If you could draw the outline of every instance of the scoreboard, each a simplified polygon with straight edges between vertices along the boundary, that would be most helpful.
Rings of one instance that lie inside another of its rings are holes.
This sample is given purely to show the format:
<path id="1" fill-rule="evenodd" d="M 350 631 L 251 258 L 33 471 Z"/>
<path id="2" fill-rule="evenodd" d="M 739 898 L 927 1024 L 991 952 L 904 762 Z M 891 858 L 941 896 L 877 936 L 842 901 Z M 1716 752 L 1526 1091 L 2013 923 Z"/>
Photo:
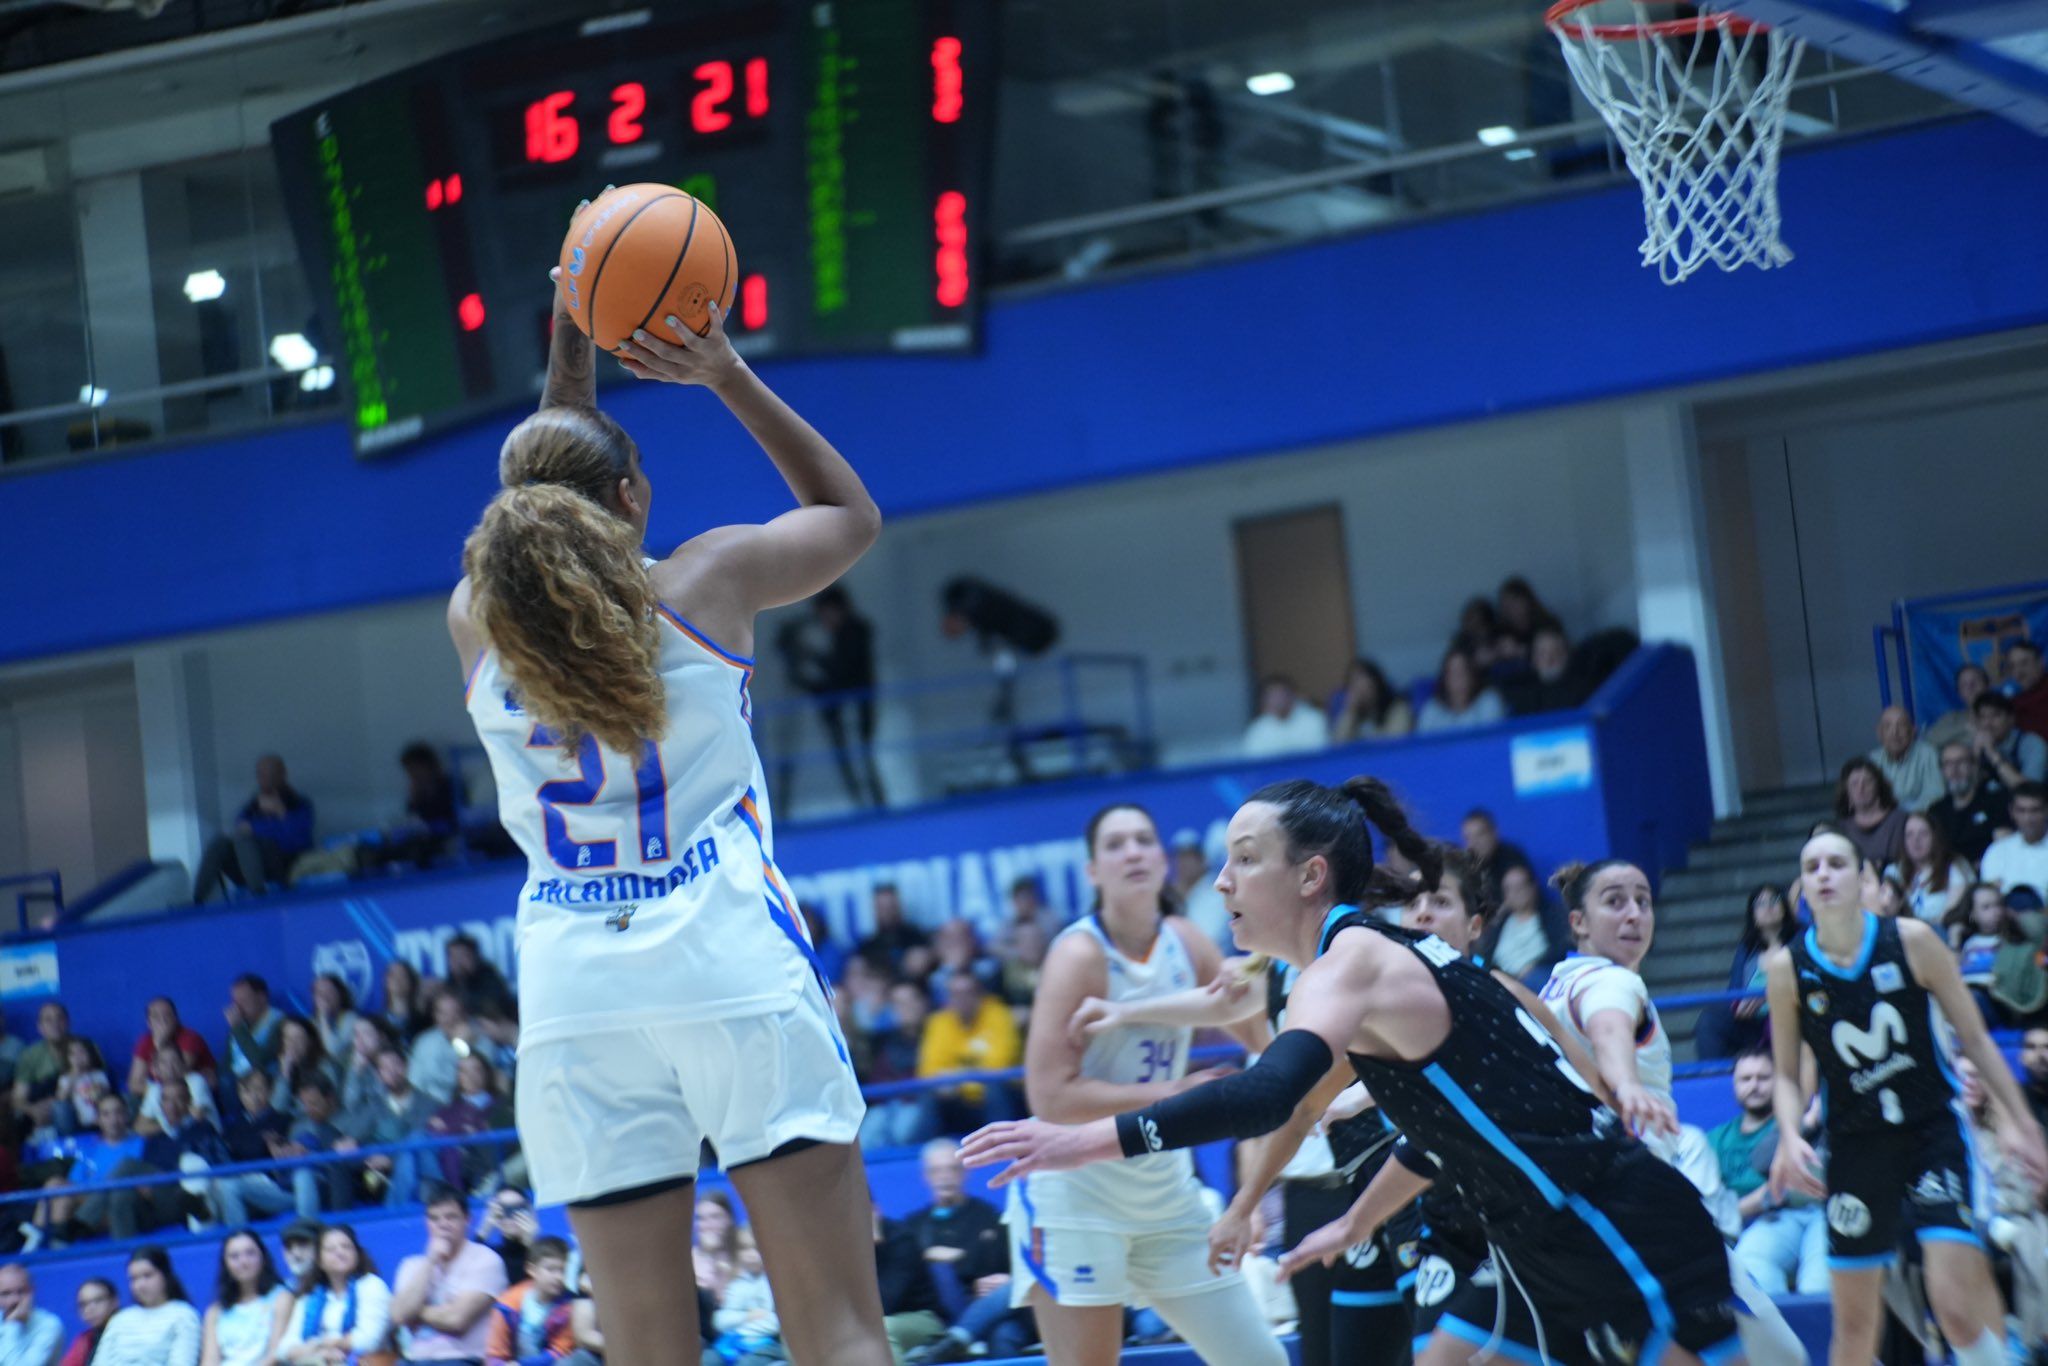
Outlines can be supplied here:
<path id="1" fill-rule="evenodd" d="M 741 267 L 730 334 L 747 356 L 973 350 L 979 343 L 985 174 L 994 94 L 994 0 L 772 0 L 705 13 L 702 6 L 653 7 L 526 34 L 454 54 L 341 93 L 273 124 L 272 140 L 295 237 L 312 279 L 325 345 L 347 385 L 357 452 L 370 455 L 493 408 L 531 400 L 544 371 L 552 292 L 546 277 L 576 204 L 609 183 L 673 183 L 708 203 L 730 228 Z"/>

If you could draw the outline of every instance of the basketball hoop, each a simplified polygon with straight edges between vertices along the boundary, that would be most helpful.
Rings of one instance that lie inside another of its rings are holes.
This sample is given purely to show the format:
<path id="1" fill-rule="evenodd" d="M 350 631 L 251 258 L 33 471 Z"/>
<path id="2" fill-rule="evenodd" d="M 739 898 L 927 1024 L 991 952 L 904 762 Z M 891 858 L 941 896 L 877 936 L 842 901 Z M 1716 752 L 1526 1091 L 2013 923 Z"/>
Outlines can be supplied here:
<path id="1" fill-rule="evenodd" d="M 1790 91 L 1805 42 L 1725 12 L 1656 19 L 1651 12 L 1681 8 L 1668 0 L 1556 0 L 1546 13 L 1546 25 L 1559 41 L 1575 80 L 1624 149 L 1627 165 L 1643 190 L 1647 233 L 1640 249 L 1644 265 L 1656 265 L 1665 284 L 1678 283 L 1709 262 L 1729 271 L 1746 264 L 1768 269 L 1793 259 L 1782 239 L 1776 179 Z M 1588 11 L 1599 5 L 1631 13 L 1629 22 L 1595 22 Z"/>

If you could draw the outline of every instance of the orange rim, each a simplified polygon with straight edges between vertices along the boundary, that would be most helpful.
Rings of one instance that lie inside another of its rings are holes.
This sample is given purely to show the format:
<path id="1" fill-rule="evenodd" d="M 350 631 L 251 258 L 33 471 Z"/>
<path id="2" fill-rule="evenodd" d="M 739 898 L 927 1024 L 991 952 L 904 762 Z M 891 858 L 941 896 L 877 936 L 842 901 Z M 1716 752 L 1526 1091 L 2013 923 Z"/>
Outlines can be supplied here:
<path id="1" fill-rule="evenodd" d="M 1671 37 L 1697 35 L 1711 28 L 1723 29 L 1739 35 L 1767 31 L 1768 26 L 1728 13 L 1709 13 L 1644 23 L 1606 24 L 1588 24 L 1573 21 L 1573 16 L 1601 0 L 1556 0 L 1545 13 L 1546 26 L 1562 37 L 1578 40 L 1626 41 L 1644 37 Z M 1678 0 L 1636 0 L 1640 7 L 1647 8 L 1652 4 L 1673 5 Z"/>

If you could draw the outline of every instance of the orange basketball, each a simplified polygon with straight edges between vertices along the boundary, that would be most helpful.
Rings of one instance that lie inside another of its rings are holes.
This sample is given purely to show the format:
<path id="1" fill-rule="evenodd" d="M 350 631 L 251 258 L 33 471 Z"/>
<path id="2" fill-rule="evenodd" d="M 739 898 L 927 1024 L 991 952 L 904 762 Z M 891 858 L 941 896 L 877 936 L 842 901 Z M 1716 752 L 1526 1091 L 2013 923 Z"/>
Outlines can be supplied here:
<path id="1" fill-rule="evenodd" d="M 608 352 L 639 328 L 673 343 L 682 340 L 663 320 L 671 315 L 700 336 L 708 332 L 710 302 L 729 308 L 737 282 L 737 259 L 729 234 L 713 211 L 693 196 L 668 184 L 638 183 L 609 189 L 575 216 L 562 245 L 559 262 L 565 299 L 577 324 Z"/>

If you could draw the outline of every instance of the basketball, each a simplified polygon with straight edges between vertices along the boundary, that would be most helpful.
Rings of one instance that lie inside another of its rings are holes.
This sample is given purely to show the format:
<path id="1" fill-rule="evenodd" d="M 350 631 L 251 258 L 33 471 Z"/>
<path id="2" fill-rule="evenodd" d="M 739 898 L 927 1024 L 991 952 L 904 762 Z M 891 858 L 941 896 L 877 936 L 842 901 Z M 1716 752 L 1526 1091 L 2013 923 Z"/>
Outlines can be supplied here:
<path id="1" fill-rule="evenodd" d="M 609 189 L 577 213 L 562 244 L 559 263 L 565 300 L 576 323 L 604 350 L 613 350 L 638 328 L 672 343 L 681 340 L 664 320 L 672 315 L 701 337 L 709 330 L 709 304 L 730 307 L 737 279 L 736 254 L 728 232 L 714 212 L 694 196 L 663 183 L 638 183 Z"/>

